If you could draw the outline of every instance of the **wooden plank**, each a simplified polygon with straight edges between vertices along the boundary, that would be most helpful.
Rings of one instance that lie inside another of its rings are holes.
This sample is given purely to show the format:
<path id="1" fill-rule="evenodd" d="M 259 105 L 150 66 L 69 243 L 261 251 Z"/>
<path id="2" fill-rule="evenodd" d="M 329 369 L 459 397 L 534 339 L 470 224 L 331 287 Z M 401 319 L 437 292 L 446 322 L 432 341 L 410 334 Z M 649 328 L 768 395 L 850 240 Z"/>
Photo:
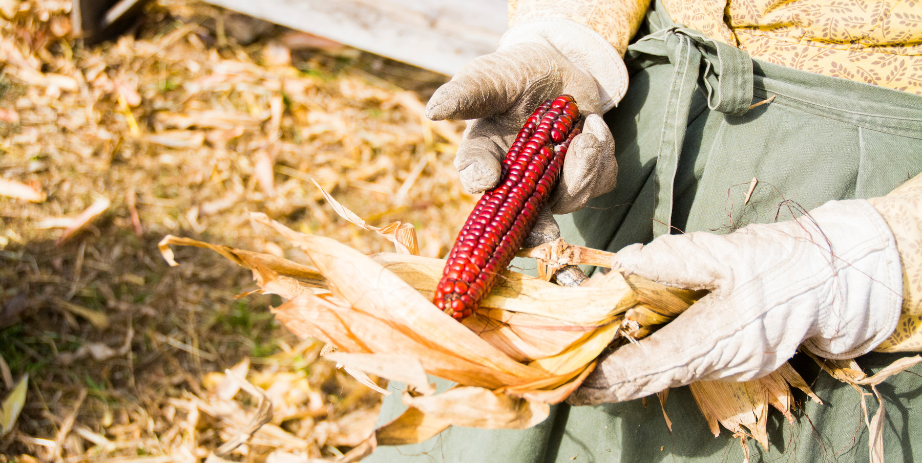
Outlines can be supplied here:
<path id="1" fill-rule="evenodd" d="M 454 74 L 466 63 L 475 57 L 495 51 L 500 38 L 507 28 L 507 0 L 280 0 L 205 0 L 210 3 L 265 20 L 335 40 L 351 46 L 448 75 Z"/>
<path id="2" fill-rule="evenodd" d="M 76 36 L 83 38 L 86 45 L 92 45 L 113 38 L 127 30 L 133 24 L 142 11 L 144 6 L 150 0 L 73 0 L 71 14 Z"/>

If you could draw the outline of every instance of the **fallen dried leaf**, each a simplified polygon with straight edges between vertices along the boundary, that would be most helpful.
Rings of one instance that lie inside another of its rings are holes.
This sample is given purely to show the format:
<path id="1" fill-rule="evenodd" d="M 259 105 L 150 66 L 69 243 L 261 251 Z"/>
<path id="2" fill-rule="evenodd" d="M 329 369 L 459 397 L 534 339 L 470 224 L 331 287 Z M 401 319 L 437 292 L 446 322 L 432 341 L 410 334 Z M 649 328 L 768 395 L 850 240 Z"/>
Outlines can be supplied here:
<path id="1" fill-rule="evenodd" d="M 232 451 L 249 440 L 261 428 L 272 420 L 272 404 L 271 400 L 263 390 L 253 385 L 243 377 L 239 376 L 232 370 L 226 368 L 225 375 L 229 378 L 231 378 L 237 382 L 242 389 L 257 399 L 257 409 L 244 428 L 233 438 L 222 444 L 219 448 L 215 450 L 214 454 L 220 457 L 226 456 Z"/>
<path id="2" fill-rule="evenodd" d="M 0 195 L 37 203 L 45 201 L 46 195 L 38 184 L 27 185 L 22 183 L 5 179 L 0 179 Z"/>
<path id="3" fill-rule="evenodd" d="M 133 328 L 129 326 L 124 343 L 118 349 L 114 349 L 104 343 L 92 342 L 86 342 L 74 352 L 66 352 L 58 354 L 57 361 L 62 364 L 68 365 L 77 360 L 85 358 L 88 354 L 94 361 L 101 362 L 116 357 L 125 356 L 130 349 L 134 334 Z"/>
<path id="4" fill-rule="evenodd" d="M 241 382 L 236 378 L 246 378 L 250 367 L 250 360 L 247 356 L 246 358 L 233 367 L 229 369 L 233 375 L 224 374 L 221 381 L 215 386 L 215 394 L 219 399 L 226 400 L 231 400 L 241 388 Z"/>
<path id="5" fill-rule="evenodd" d="M 20 1 L 18 0 L 0 0 L 0 17 L 8 21 L 12 21 L 14 18 L 18 10 Z"/>
<path id="6" fill-rule="evenodd" d="M 12 109 L 8 109 L 0 108 L 0 122 L 4 122 L 10 124 L 14 124 L 19 123 L 20 118 L 18 112 Z"/>
<path id="7" fill-rule="evenodd" d="M 2 401 L 2 410 L 0 410 L 0 437 L 6 436 L 12 429 L 18 417 L 24 406 L 27 395 L 29 376 L 27 372 L 17 383 L 16 385 L 6 398 Z"/>
<path id="8" fill-rule="evenodd" d="M 194 127 L 201 129 L 218 129 L 229 130 L 234 129 L 240 126 L 256 126 L 262 119 L 256 118 L 250 115 L 216 110 L 210 110 L 208 111 L 190 112 L 183 114 L 158 114 L 156 121 L 157 124 L 181 130 L 185 130 Z"/>
<path id="9" fill-rule="evenodd" d="M 274 41 L 270 41 L 262 48 L 262 56 L 266 64 L 272 66 L 289 66 L 291 63 L 291 49 L 284 44 Z"/>
<path id="10" fill-rule="evenodd" d="M 52 303 L 56 306 L 66 310 L 87 320 L 98 329 L 102 330 L 109 326 L 109 317 L 103 312 L 89 309 L 73 303 L 64 300 L 59 298 L 54 298 Z"/>
<path id="11" fill-rule="evenodd" d="M 315 185 L 322 193 L 324 197 L 332 208 L 342 217 L 348 221 L 364 229 L 375 232 L 394 243 L 398 253 L 414 255 L 419 255 L 419 249 L 415 229 L 411 224 L 402 223 L 398 221 L 390 224 L 382 228 L 367 225 L 365 221 L 337 201 L 322 188 L 317 182 L 312 180 Z"/>
<path id="12" fill-rule="evenodd" d="M 260 187 L 266 196 L 270 198 L 276 196 L 276 191 L 274 181 L 274 160 L 272 154 L 266 150 L 262 150 L 255 154 L 256 160 L 254 167 L 254 175 L 258 182 Z"/>
<path id="13" fill-rule="evenodd" d="M 140 104 L 142 99 L 137 89 L 137 85 L 126 80 L 126 79 L 114 79 L 114 88 L 119 97 L 123 98 L 126 103 L 129 107 L 136 107 Z"/>
<path id="14" fill-rule="evenodd" d="M 184 130 L 173 130 L 171 131 L 163 131 L 153 135 L 145 135 L 142 139 L 147 142 L 171 148 L 178 149 L 182 148 L 189 149 L 200 148 L 204 143 L 206 135 L 201 132 L 196 132 Z"/>
<path id="15" fill-rule="evenodd" d="M 58 218 L 46 219 L 38 222 L 34 227 L 38 229 L 57 228 L 66 228 L 61 237 L 57 240 L 56 244 L 60 245 L 72 237 L 78 232 L 98 218 L 108 209 L 111 203 L 109 199 L 104 197 L 100 197 L 89 207 L 75 217 L 71 218 Z"/>

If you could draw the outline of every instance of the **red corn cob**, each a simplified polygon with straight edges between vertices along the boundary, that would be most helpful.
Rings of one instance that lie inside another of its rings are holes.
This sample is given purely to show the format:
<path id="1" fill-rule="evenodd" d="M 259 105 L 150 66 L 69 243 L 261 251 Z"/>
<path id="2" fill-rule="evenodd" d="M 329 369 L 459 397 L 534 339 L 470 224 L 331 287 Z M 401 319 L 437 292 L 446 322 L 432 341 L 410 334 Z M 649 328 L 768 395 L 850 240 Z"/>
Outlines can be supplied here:
<path id="1" fill-rule="evenodd" d="M 459 320 L 469 316 L 492 289 L 499 274 L 507 267 L 534 225 L 558 180 L 569 144 L 581 130 L 583 121 L 573 97 L 562 95 L 552 101 L 548 100 L 529 117 L 502 162 L 502 176 L 499 186 L 484 193 L 476 205 L 462 229 L 448 257 L 442 278 L 437 288 L 434 301 L 437 306 Z"/>

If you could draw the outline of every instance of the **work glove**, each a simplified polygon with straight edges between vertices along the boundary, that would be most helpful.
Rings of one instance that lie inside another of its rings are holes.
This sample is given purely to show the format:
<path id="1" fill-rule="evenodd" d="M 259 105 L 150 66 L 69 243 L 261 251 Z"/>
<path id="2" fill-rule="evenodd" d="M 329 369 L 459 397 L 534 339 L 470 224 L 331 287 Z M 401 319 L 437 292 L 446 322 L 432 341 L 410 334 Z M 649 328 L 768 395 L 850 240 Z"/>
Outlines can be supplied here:
<path id="1" fill-rule="evenodd" d="M 455 159 L 463 186 L 470 194 L 479 193 L 497 186 L 501 175 L 501 161 L 528 117 L 544 101 L 566 93 L 573 96 L 586 120 L 582 133 L 574 138 L 568 152 L 558 186 L 549 200 L 548 208 L 557 215 L 579 210 L 589 199 L 614 189 L 617 173 L 613 137 L 600 115 L 616 104 L 626 91 L 628 76 L 621 56 L 604 38 L 594 31 L 570 20 L 545 18 L 516 25 L 505 34 L 497 52 L 474 59 L 434 93 L 427 106 L 427 115 L 431 120 L 460 119 L 469 120 Z"/>
<path id="2" fill-rule="evenodd" d="M 631 245 L 617 253 L 615 263 L 620 269 L 671 286 L 712 291 L 651 337 L 619 348 L 605 358 L 568 401 L 576 406 L 630 400 L 696 381 L 726 379 L 745 382 L 772 373 L 794 355 L 799 346 L 822 357 L 833 359 L 853 358 L 871 351 L 894 331 L 902 308 L 902 266 L 893 234 L 882 216 L 865 200 L 831 201 L 796 220 L 771 224 L 752 225 L 724 236 L 704 232 L 663 236 L 646 245 Z"/>

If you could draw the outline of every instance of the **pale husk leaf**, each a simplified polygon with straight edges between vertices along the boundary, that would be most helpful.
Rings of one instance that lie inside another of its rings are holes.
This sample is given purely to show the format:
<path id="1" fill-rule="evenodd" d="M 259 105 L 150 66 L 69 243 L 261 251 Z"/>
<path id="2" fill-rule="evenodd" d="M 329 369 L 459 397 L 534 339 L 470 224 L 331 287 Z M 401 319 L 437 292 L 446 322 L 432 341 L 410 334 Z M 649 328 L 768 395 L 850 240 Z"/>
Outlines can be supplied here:
<path id="1" fill-rule="evenodd" d="M 402 445 L 418 443 L 429 439 L 451 426 L 452 422 L 450 417 L 428 415 L 417 409 L 412 407 L 389 423 L 375 430 L 375 439 L 379 445 Z"/>
<path id="2" fill-rule="evenodd" d="M 502 392 L 514 397 L 520 397 L 527 400 L 552 404 L 556 404 L 564 401 L 571 395 L 596 368 L 597 362 L 594 361 L 588 365 L 573 379 L 568 382 L 566 382 L 554 389 L 546 390 L 536 390 L 520 392 L 506 389 Z"/>
<path id="3" fill-rule="evenodd" d="M 778 371 L 787 383 L 791 386 L 798 389 L 807 394 L 810 399 L 820 404 L 823 404 L 822 400 L 814 393 L 810 387 L 797 371 L 788 363 L 785 363 Z"/>
<path id="4" fill-rule="evenodd" d="M 885 419 L 885 403 L 875 387 L 891 376 L 901 372 L 921 362 L 922 356 L 904 357 L 895 361 L 874 375 L 868 377 L 854 359 L 842 360 L 834 360 L 821 358 L 810 352 L 805 352 L 825 371 L 833 377 L 854 387 L 862 396 L 862 409 L 869 432 L 869 461 L 874 462 L 884 462 L 883 443 L 883 430 Z M 878 402 L 878 408 L 872 419 L 868 421 L 868 410 L 866 402 L 868 394 L 861 390 L 861 386 L 869 386 Z"/>
<path id="5" fill-rule="evenodd" d="M 599 322 L 613 318 L 625 308 L 625 303 L 613 303 L 626 291 L 631 291 L 623 283 L 623 277 L 609 278 L 606 286 L 589 290 L 559 287 L 516 272 L 505 271 L 499 285 L 505 295 L 488 297 L 482 308 L 465 322 L 468 328 L 515 360 L 525 362 L 558 354 L 593 331 Z M 318 270 L 268 254 L 249 251 L 168 235 L 159 244 L 163 257 L 172 265 L 177 265 L 169 245 L 192 246 L 213 250 L 235 263 L 252 271 L 262 293 L 277 294 L 289 299 L 302 295 L 323 292 L 328 289 L 328 281 Z M 395 274 L 427 298 L 431 297 L 442 273 L 445 260 L 390 253 L 379 253 L 369 257 Z M 535 311 L 544 310 L 555 318 L 519 313 L 491 307 L 505 306 L 512 310 L 528 307 L 527 296 L 510 297 L 512 293 L 530 294 L 538 291 L 551 297 L 552 301 L 544 301 Z M 589 313 L 573 310 L 574 306 L 589 307 Z M 278 315 L 287 321 L 291 316 L 284 310 Z M 630 293 L 622 299 L 630 300 Z M 329 339 L 319 335 L 318 339 Z"/>
<path id="6" fill-rule="evenodd" d="M 502 370 L 474 362 L 395 328 L 392 324 L 345 304 L 335 304 L 320 296 L 304 295 L 285 303 L 274 311 L 280 322 L 298 335 L 316 337 L 347 353 L 385 353 L 393 355 L 417 357 L 427 372 L 452 381 L 481 387 L 496 388 L 506 384 L 522 382 L 521 378 Z"/>
<path id="7" fill-rule="evenodd" d="M 585 326 L 600 326 L 611 322 L 614 318 L 628 309 L 636 302 L 631 288 L 618 272 L 610 272 L 611 276 L 598 286 L 573 288 L 563 287 L 515 272 L 504 271 L 490 295 L 481 303 L 481 308 L 491 308 L 536 315 Z M 442 275 L 445 260 L 431 258 L 380 253 L 373 256 L 375 261 L 383 265 L 419 291 L 426 298 L 432 297 Z"/>
<path id="8" fill-rule="evenodd" d="M 825 371 L 837 379 L 848 384 L 855 386 L 874 386 L 880 384 L 888 378 L 909 368 L 921 362 L 922 362 L 922 356 L 904 357 L 895 361 L 877 373 L 869 377 L 866 375 L 854 359 L 841 360 L 823 359 L 807 351 L 807 354 L 811 356 L 820 366 Z"/>
<path id="9" fill-rule="evenodd" d="M 562 353 L 554 356 L 535 360 L 529 364 L 558 375 L 563 375 L 580 370 L 598 357 L 605 348 L 611 343 L 618 331 L 620 324 L 612 323 L 594 331 L 588 338 L 575 344 Z"/>
<path id="10" fill-rule="evenodd" d="M 633 304 L 633 294 L 618 272 L 611 272 L 614 276 L 606 280 L 605 286 L 595 287 L 565 288 L 516 272 L 504 271 L 495 289 L 482 304 L 482 309 L 501 309 L 513 312 L 527 313 L 558 320 L 570 324 L 592 328 L 609 322 Z M 213 250 L 235 263 L 254 272 L 254 277 L 264 293 L 275 294 L 290 298 L 328 288 L 327 279 L 318 270 L 269 254 L 245 250 L 167 235 L 158 245 L 165 260 L 172 266 L 178 265 L 169 245 L 200 247 Z M 433 296 L 444 266 L 445 260 L 403 254 L 379 253 L 369 257 L 402 279 L 429 300 Z"/>
<path id="11" fill-rule="evenodd" d="M 886 413 L 883 399 L 875 386 L 872 385 L 871 388 L 879 404 L 878 410 L 867 425 L 869 432 L 869 461 L 872 463 L 884 463 L 884 457 L 883 434 Z M 866 407 L 864 407 L 866 417 Z"/>
<path id="12" fill-rule="evenodd" d="M 209 249 L 218 253 L 240 266 L 251 270 L 255 279 L 263 292 L 267 294 L 277 294 L 285 298 L 290 299 L 303 294 L 313 294 L 319 289 L 326 287 L 326 279 L 316 270 L 267 253 L 261 253 L 228 247 L 221 245 L 215 245 L 191 239 L 167 235 L 158 244 L 161 253 L 170 266 L 178 265 L 169 245 L 190 246 Z"/>
<path id="13" fill-rule="evenodd" d="M 337 201 L 322 188 L 317 182 L 312 179 L 312 181 L 321 192 L 330 205 L 342 218 L 366 230 L 372 231 L 384 237 L 393 243 L 398 253 L 402 254 L 419 255 L 419 249 L 415 229 L 412 224 L 404 223 L 398 221 L 381 228 L 369 225 L 357 215 Z"/>
<path id="14" fill-rule="evenodd" d="M 631 276 L 626 279 L 617 271 L 592 279 L 581 288 L 565 288 L 513 272 L 506 272 L 477 314 L 459 325 L 429 302 L 442 274 L 445 261 L 404 254 L 382 253 L 369 257 L 333 240 L 297 233 L 257 213 L 253 219 L 276 230 L 309 255 L 319 271 L 268 255 L 169 237 L 160 246 L 169 262 L 168 243 L 210 248 L 252 271 L 264 290 L 282 280 L 295 286 L 280 292 L 289 297 L 300 296 L 275 310 L 277 318 L 297 334 L 322 339 L 342 350 L 330 357 L 351 368 L 410 384 L 425 395 L 433 393 L 425 371 L 468 386 L 464 397 L 494 397 L 487 404 L 455 403 L 456 393 L 408 399 L 409 412 L 380 430 L 378 438 L 390 443 L 421 442 L 451 425 L 510 428 L 529 421 L 520 414 L 538 403 L 559 403 L 575 390 L 595 367 L 595 359 L 616 336 L 624 315 L 633 316 L 639 336 L 678 315 L 699 298 L 703 293 L 671 288 Z M 714 433 L 719 432 L 718 422 L 739 435 L 750 435 L 767 446 L 766 424 L 768 405 L 775 405 L 790 419 L 791 398 L 784 370 L 760 381 L 745 383 L 698 383 L 691 388 Z M 402 226 L 398 222 L 382 229 L 370 226 L 324 193 L 331 205 L 347 220 L 392 240 L 401 252 L 412 253 L 404 237 L 403 250 L 397 232 Z M 329 288 L 337 295 L 314 295 L 318 288 Z M 537 424 L 547 414 L 528 414 Z M 809 390 L 802 379 L 794 385 Z"/>
<path id="15" fill-rule="evenodd" d="M 762 386 L 766 389 L 768 401 L 768 404 L 779 410 L 785 417 L 789 423 L 794 424 L 794 417 L 791 412 L 793 405 L 793 398 L 790 388 L 779 371 L 776 371 L 764 377 L 759 379 Z"/>
<path id="16" fill-rule="evenodd" d="M 590 335 L 595 328 L 582 326 L 538 316 L 518 313 L 497 309 L 482 308 L 462 321 L 466 327 L 519 362 L 526 362 L 559 354 L 580 340 Z"/>
<path id="17" fill-rule="evenodd" d="M 660 403 L 663 414 L 664 420 L 670 432 L 672 432 L 672 422 L 667 413 L 665 408 L 669 393 L 669 388 L 659 392 L 656 395 Z"/>
<path id="18" fill-rule="evenodd" d="M 699 299 L 708 293 L 705 291 L 693 291 L 673 287 L 642 278 L 636 275 L 627 275 L 626 280 L 637 296 L 636 300 L 644 310 L 653 311 L 661 318 L 668 321 L 678 316 Z M 631 310 L 624 314 L 626 320 L 631 318 Z M 648 318 L 653 314 L 646 314 Z"/>
<path id="19" fill-rule="evenodd" d="M 351 367 L 387 378 L 409 383 L 425 392 L 425 380 L 411 380 L 404 375 L 414 367 L 406 365 L 400 368 L 388 360 L 377 360 L 373 352 L 412 356 L 419 352 L 426 352 L 425 360 L 418 360 L 426 371 L 463 384 L 500 389 L 508 395 L 548 403 L 559 403 L 575 390 L 594 366 L 593 360 L 613 338 L 622 312 L 631 307 L 630 314 L 648 310 L 652 316 L 641 320 L 646 324 L 659 324 L 678 314 L 699 297 L 698 293 L 666 287 L 632 277 L 627 278 L 639 292 L 644 304 L 638 305 L 630 287 L 618 271 L 594 278 L 584 288 L 564 288 L 514 272 L 505 272 L 495 291 L 475 316 L 466 320 L 464 332 L 470 336 L 472 330 L 513 361 L 526 362 L 538 359 L 534 364 L 546 372 L 524 381 L 516 375 L 499 374 L 495 371 L 465 360 L 451 352 L 433 352 L 429 342 L 421 342 L 413 336 L 420 331 L 405 322 L 396 324 L 407 329 L 396 333 L 392 325 L 351 307 L 348 303 L 329 296 L 307 296 L 321 288 L 329 287 L 329 282 L 319 271 L 267 254 L 257 253 L 167 236 L 160 245 L 168 261 L 173 262 L 167 244 L 188 245 L 208 248 L 251 270 L 265 292 L 275 292 L 287 297 L 305 296 L 275 309 L 276 317 L 298 335 L 317 337 L 347 352 L 365 355 L 363 362 Z M 410 285 L 426 304 L 416 301 L 438 315 L 435 323 L 462 328 L 428 303 L 441 275 L 445 261 L 417 256 L 383 253 L 368 257 L 352 251 L 363 260 L 373 260 Z M 749 390 L 736 393 L 737 411 L 729 415 L 721 410 L 703 410 L 715 433 L 718 421 L 738 434 L 744 425 L 752 429 L 760 442 L 758 418 L 770 400 L 788 416 L 789 404 L 783 385 L 774 382 L 759 388 L 764 394 L 754 394 Z M 417 423 L 423 430 L 448 425 L 431 416 L 424 416 Z M 720 399 L 722 392 L 711 391 L 706 385 L 698 394 L 705 404 Z M 301 242 L 302 248 L 320 246 L 329 254 L 329 247 L 319 237 L 314 244 Z M 353 272 L 339 270 L 361 284 L 360 292 L 371 289 Z M 283 234 L 297 242 L 305 236 L 286 229 Z M 335 252 L 326 257 L 332 261 L 343 258 Z M 595 328 L 607 321 L 615 321 L 602 330 Z M 808 389 L 802 379 L 794 386 Z M 396 368 L 379 368 L 374 366 L 387 364 Z M 589 310 L 572 310 L 575 305 Z M 392 294 L 391 300 L 402 300 Z M 755 397 L 765 397 L 761 403 Z"/>
<path id="20" fill-rule="evenodd" d="M 530 365 L 537 366 L 544 370 L 552 372 L 554 376 L 545 377 L 535 381 L 506 387 L 502 390 L 512 395 L 519 396 L 536 391 L 557 389 L 571 381 L 575 378 L 582 377 L 584 372 L 595 360 L 602 351 L 611 343 L 618 331 L 618 323 L 613 323 L 592 332 L 590 336 L 585 339 L 574 344 L 561 354 L 531 362 Z M 573 382 L 579 384 L 582 380 Z"/>
<path id="21" fill-rule="evenodd" d="M 413 397 L 407 394 L 403 395 L 404 403 L 427 414 L 446 416 L 451 416 L 455 425 L 485 429 L 527 429 L 545 420 L 549 414 L 549 405 L 533 403 L 497 392 L 481 388 L 460 386 L 438 395 Z"/>
<path id="22" fill-rule="evenodd" d="M 353 354 L 341 352 L 334 352 L 324 356 L 329 360 L 334 361 L 345 366 L 354 368 L 367 373 L 404 383 L 412 387 L 417 391 L 425 395 L 435 394 L 435 387 L 429 381 L 424 368 L 419 359 L 414 356 L 383 354 Z"/>
<path id="23" fill-rule="evenodd" d="M 332 239 L 298 233 L 260 214 L 252 214 L 255 220 L 273 227 L 290 241 L 308 254 L 313 262 L 327 278 L 331 290 L 338 296 L 360 311 L 389 322 L 391 326 L 401 331 L 408 336 L 419 339 L 424 347 L 440 350 L 461 359 L 517 377 L 522 383 L 542 376 L 543 372 L 515 361 L 442 312 L 416 290 L 390 271 L 363 254 Z"/>
<path id="24" fill-rule="evenodd" d="M 396 419 L 375 431 L 378 445 L 400 445 L 421 442 L 437 434 L 451 425 L 489 429 L 527 429 L 545 420 L 549 414 L 549 404 L 533 402 L 480 388 L 470 387 L 457 387 L 441 394 L 430 396 L 415 397 L 405 394 L 404 401 L 410 408 Z"/>
<path id="25" fill-rule="evenodd" d="M 375 381 L 370 378 L 366 373 L 350 366 L 343 366 L 343 370 L 359 382 L 369 388 L 383 395 L 390 395 L 390 392 L 385 389 L 378 386 Z M 356 354 L 359 355 L 366 355 L 364 354 Z"/>
<path id="26" fill-rule="evenodd" d="M 372 353 L 371 349 L 358 338 L 350 329 L 349 324 L 353 318 L 373 318 L 361 313 L 354 314 L 352 309 L 331 297 L 319 296 L 304 295 L 286 302 L 271 311 L 280 322 L 296 335 L 302 338 L 315 338 L 342 351 L 356 353 Z M 373 324 L 374 320 L 366 320 L 366 324 Z"/>
<path id="27" fill-rule="evenodd" d="M 881 383 L 891 376 L 892 376 L 908 369 L 914 366 L 922 361 L 922 356 L 918 356 L 900 358 L 889 365 L 877 373 L 869 377 L 856 381 L 857 384 L 862 385 L 875 386 Z"/>

